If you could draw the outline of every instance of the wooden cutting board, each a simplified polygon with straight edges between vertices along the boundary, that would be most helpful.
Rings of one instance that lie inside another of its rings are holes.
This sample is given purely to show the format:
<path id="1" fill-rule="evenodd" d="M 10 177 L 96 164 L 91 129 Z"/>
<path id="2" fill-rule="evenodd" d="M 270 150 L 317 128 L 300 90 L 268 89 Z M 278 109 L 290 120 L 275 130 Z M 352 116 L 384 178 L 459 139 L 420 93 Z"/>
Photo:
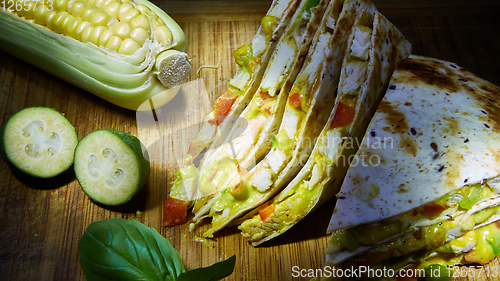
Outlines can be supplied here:
<path id="1" fill-rule="evenodd" d="M 210 265 L 234 254 L 237 258 L 235 271 L 227 280 L 306 280 L 310 278 L 293 278 L 294 269 L 319 269 L 324 266 L 328 236 L 324 234 L 334 206 L 333 200 L 321 207 L 282 236 L 257 248 L 250 246 L 234 227 L 221 231 L 213 240 L 200 240 L 203 226 L 190 234 L 187 224 L 166 229 L 162 227 L 163 204 L 176 169 L 174 143 L 185 142 L 187 137 L 179 133 L 177 125 L 163 127 L 163 150 L 154 154 L 157 160 L 152 165 L 152 172 L 146 188 L 130 202 L 123 206 L 110 208 L 97 205 L 90 201 L 81 190 L 71 170 L 60 177 L 50 180 L 31 180 L 15 175 L 4 162 L 0 160 L 0 275 L 2 280 L 86 280 L 79 266 L 77 246 L 79 239 L 89 224 L 98 220 L 119 217 L 138 220 L 158 230 L 163 236 L 168 237 L 179 253 L 187 269 Z M 418 1 L 374 0 L 380 11 L 396 25 L 413 45 L 413 53 L 451 61 L 500 86 L 500 26 L 498 18 L 500 5 L 495 0 L 467 1 Z M 231 52 L 244 43 L 249 43 L 271 1 L 261 0 L 232 1 L 228 0 L 210 1 L 179 1 L 154 1 L 177 20 L 187 35 L 189 43 L 189 54 L 193 61 L 191 80 L 199 79 L 206 90 L 207 101 L 212 101 L 228 87 L 228 82 L 237 69 Z M 80 138 L 94 130 L 102 128 L 114 128 L 144 137 L 143 141 L 152 143 L 151 137 L 143 134 L 136 112 L 119 108 L 44 72 L 0 50 L 1 59 L 0 68 L 0 125 L 16 111 L 29 106 L 49 106 L 63 112 L 76 127 Z M 486 278 L 487 271 L 474 270 L 475 278 L 470 272 L 454 280 L 494 280 L 497 278 Z M 488 265 L 489 275 L 500 275 L 498 259 Z M 219 68 L 204 68 L 197 72 L 200 66 L 220 64 Z M 196 132 L 197 126 L 184 127 L 180 129 Z"/>

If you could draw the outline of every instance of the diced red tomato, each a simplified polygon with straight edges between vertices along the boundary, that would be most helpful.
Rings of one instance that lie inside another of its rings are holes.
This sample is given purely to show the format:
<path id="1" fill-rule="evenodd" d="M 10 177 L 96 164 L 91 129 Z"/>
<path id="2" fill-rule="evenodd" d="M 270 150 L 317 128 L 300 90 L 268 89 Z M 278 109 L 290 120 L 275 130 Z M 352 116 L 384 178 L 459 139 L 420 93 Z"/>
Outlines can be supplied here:
<path id="1" fill-rule="evenodd" d="M 275 102 L 276 99 L 270 96 L 267 91 L 260 90 L 259 92 L 260 98 L 261 96 L 262 102 L 256 106 L 265 113 L 269 114 L 270 115 L 272 111 L 273 107 L 276 103 Z"/>
<path id="2" fill-rule="evenodd" d="M 265 222 L 274 212 L 275 208 L 275 205 L 273 204 L 271 204 L 259 210 L 259 214 L 261 221 Z"/>
<path id="3" fill-rule="evenodd" d="M 334 117 L 330 125 L 330 129 L 332 129 L 344 126 L 349 124 L 354 121 L 355 113 L 355 108 L 347 105 L 341 102 L 340 102 L 337 107 Z"/>
<path id="4" fill-rule="evenodd" d="M 291 107 L 295 108 L 299 108 L 301 106 L 301 102 L 300 95 L 299 93 L 294 93 L 288 97 L 288 102 Z"/>
<path id="5" fill-rule="evenodd" d="M 269 101 L 257 106 L 259 107 L 258 108 L 265 113 L 266 113 L 270 115 L 272 111 L 272 109 L 275 104 L 275 102 L 273 101 Z"/>
<path id="6" fill-rule="evenodd" d="M 464 257 L 466 261 L 468 261 L 472 263 L 475 263 L 483 265 L 488 263 L 492 261 L 495 257 L 492 253 L 481 253 L 480 251 L 472 250 L 470 252 L 466 253 Z"/>
<path id="7" fill-rule="evenodd" d="M 262 88 L 259 92 L 259 94 L 262 100 L 266 100 L 272 98 L 268 93 L 268 91 L 263 91 Z"/>
<path id="8" fill-rule="evenodd" d="M 219 125 L 229 113 L 230 112 L 232 107 L 238 96 L 229 89 L 216 99 L 214 106 L 214 118 L 208 121 L 211 124 Z"/>
<path id="9" fill-rule="evenodd" d="M 429 218 L 435 218 L 441 214 L 444 211 L 449 208 L 449 206 L 440 204 L 432 203 L 428 203 L 430 204 L 425 204 L 422 208 L 422 214 Z"/>
<path id="10" fill-rule="evenodd" d="M 163 218 L 163 223 L 164 227 L 174 226 L 182 224 L 186 222 L 187 212 L 187 202 L 179 199 L 173 198 L 169 196 L 165 202 Z"/>
<path id="11" fill-rule="evenodd" d="M 249 172 L 243 167 L 239 165 L 238 164 L 237 169 L 238 173 L 243 177 L 245 178 L 249 176 Z"/>

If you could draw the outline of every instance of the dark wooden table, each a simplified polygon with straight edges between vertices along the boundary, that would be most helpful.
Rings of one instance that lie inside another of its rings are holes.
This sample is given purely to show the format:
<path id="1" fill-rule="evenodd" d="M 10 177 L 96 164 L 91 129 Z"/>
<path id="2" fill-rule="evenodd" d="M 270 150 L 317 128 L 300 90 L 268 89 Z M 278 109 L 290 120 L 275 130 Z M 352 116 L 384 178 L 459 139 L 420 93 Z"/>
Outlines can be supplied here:
<path id="1" fill-rule="evenodd" d="M 333 207 L 333 202 L 327 203 L 282 236 L 257 248 L 250 246 L 234 227 L 223 230 L 212 240 L 199 242 L 203 228 L 190 234 L 186 225 L 166 229 L 162 227 L 163 204 L 176 169 L 175 161 L 160 161 L 152 164 L 152 173 L 146 188 L 128 204 L 119 207 L 107 208 L 92 203 L 81 190 L 72 172 L 51 180 L 31 180 L 14 175 L 4 162 L 0 161 L 0 280 L 86 280 L 79 265 L 77 246 L 80 237 L 90 223 L 98 220 L 117 217 L 136 219 L 156 229 L 164 236 L 169 238 L 179 253 L 187 269 L 210 265 L 233 254 L 237 254 L 236 272 L 226 280 L 292 280 L 292 267 L 317 269 L 323 267 L 328 237 L 325 232 Z M 451 61 L 500 86 L 500 2 L 492 0 L 485 1 L 378 0 L 374 1 L 380 11 L 396 25 L 413 45 L 413 53 Z M 270 1 L 258 0 L 234 1 L 179 1 L 155 1 L 181 25 L 189 40 L 189 54 L 193 61 L 192 79 L 196 78 L 198 68 L 203 65 L 221 65 L 216 69 L 203 69 L 200 73 L 208 92 L 208 99 L 212 101 L 228 87 L 228 82 L 237 69 L 231 53 L 242 44 L 249 42 L 257 30 L 260 19 L 270 5 Z M 29 106 L 49 106 L 63 112 L 76 127 L 80 138 L 94 130 L 102 128 L 113 128 L 139 135 L 136 112 L 119 108 L 44 72 L 0 50 L 1 61 L 0 66 L 0 125 L 16 111 Z M 484 274 L 480 277 L 468 277 L 461 280 L 488 280 Z M 500 265 L 498 259 L 490 263 L 491 272 Z M 166 157 L 170 159 L 172 151 L 165 151 Z"/>

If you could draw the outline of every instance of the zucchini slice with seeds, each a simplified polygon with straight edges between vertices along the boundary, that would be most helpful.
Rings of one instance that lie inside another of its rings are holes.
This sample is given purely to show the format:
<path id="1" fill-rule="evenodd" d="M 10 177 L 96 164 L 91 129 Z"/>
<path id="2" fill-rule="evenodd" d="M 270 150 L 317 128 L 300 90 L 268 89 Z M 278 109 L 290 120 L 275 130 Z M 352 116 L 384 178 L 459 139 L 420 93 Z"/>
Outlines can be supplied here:
<path id="1" fill-rule="evenodd" d="M 11 116 L 4 125 L 0 134 L 0 152 L 4 160 L 24 174 L 35 177 L 44 178 L 50 178 L 59 175 L 68 169 L 73 163 L 75 148 L 78 142 L 78 137 L 74 126 L 63 114 L 53 108 L 43 107 L 29 107 L 21 110 Z"/>
<path id="2" fill-rule="evenodd" d="M 100 129 L 87 134 L 78 144 L 75 151 L 75 159 L 74 168 L 77 179 L 83 191 L 93 200 L 104 205 L 113 206 L 124 204 L 128 201 L 142 189 L 146 183 L 150 173 L 150 168 L 149 157 L 146 150 L 140 141 L 135 136 L 118 130 L 110 129 Z"/>

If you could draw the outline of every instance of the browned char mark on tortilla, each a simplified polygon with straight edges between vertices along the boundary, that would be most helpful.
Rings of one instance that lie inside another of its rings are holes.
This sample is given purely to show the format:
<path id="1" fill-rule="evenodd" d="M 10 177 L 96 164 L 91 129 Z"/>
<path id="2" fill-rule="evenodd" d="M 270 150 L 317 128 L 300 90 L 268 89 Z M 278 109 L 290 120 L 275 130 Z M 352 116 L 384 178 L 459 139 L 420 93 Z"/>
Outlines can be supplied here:
<path id="1" fill-rule="evenodd" d="M 396 135 L 400 135 L 400 141 L 399 145 L 403 151 L 409 154 L 416 157 L 419 147 L 415 138 L 414 134 L 412 134 L 405 114 L 397 110 L 398 107 L 383 99 L 379 104 L 378 111 L 384 113 L 384 117 L 387 123 L 391 126 L 384 129 Z"/>
<path id="2" fill-rule="evenodd" d="M 454 79 L 454 74 L 447 65 L 441 62 L 431 60 L 424 62 L 415 60 L 409 57 L 398 65 L 399 70 L 410 72 L 412 75 L 403 75 L 398 82 L 402 82 L 406 84 L 417 84 L 417 82 L 421 81 L 426 84 L 430 85 L 446 90 L 451 93 L 458 92 L 461 88 L 457 79 Z"/>
<path id="3" fill-rule="evenodd" d="M 462 81 L 462 85 L 467 92 L 481 105 L 482 109 L 477 114 L 481 120 L 485 122 L 484 126 L 488 129 L 492 128 L 495 132 L 500 132 L 500 88 L 497 86 L 487 81 L 478 78 L 473 74 L 463 69 L 460 70 L 461 76 L 466 81 Z"/>
<path id="4" fill-rule="evenodd" d="M 489 127 L 500 133 L 500 88 L 495 85 L 476 76 L 468 71 L 453 64 L 435 60 L 423 60 L 410 57 L 398 65 L 398 69 L 410 73 L 410 75 L 403 75 L 393 83 L 417 84 L 421 82 L 446 91 L 451 94 L 456 92 L 463 91 L 478 102 L 482 109 L 474 114 L 485 122 L 485 129 Z"/>

